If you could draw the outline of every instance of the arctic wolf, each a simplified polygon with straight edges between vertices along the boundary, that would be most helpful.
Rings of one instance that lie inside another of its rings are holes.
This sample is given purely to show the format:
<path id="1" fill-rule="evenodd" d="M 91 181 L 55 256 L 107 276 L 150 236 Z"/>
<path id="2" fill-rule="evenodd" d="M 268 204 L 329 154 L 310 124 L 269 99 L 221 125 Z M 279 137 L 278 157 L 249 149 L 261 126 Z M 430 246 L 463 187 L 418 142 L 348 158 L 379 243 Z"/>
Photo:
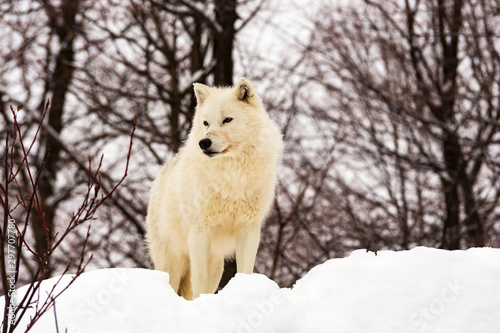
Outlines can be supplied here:
<path id="1" fill-rule="evenodd" d="M 147 216 L 147 242 L 155 269 L 168 272 L 170 276 L 170 284 L 177 293 L 187 299 L 193 299 L 202 294 L 215 292 L 223 272 L 224 258 L 236 255 L 237 273 L 252 273 L 260 237 L 260 229 L 273 201 L 276 181 L 276 166 L 281 157 L 283 143 L 280 131 L 265 111 L 253 86 L 248 80 L 241 78 L 234 87 L 216 88 L 194 83 L 197 105 L 191 131 L 185 144 L 174 158 L 162 168 L 152 186 Z"/>

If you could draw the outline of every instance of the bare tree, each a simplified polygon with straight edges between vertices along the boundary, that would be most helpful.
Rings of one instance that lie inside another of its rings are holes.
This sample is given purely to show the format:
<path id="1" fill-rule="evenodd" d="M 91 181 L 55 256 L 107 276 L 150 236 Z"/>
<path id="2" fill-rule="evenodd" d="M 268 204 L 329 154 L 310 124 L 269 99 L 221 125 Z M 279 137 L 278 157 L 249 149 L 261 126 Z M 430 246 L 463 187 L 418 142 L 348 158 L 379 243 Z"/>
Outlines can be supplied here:
<path id="1" fill-rule="evenodd" d="M 62 202 L 72 190 L 72 186 L 64 187 L 57 185 L 57 179 L 61 177 L 65 158 L 61 152 L 61 147 L 55 136 L 60 135 L 64 128 L 67 115 L 69 91 L 74 72 L 75 50 L 75 41 L 80 32 L 80 23 L 77 17 L 82 8 L 81 1 L 58 1 L 42 1 L 9 2 L 1 6 L 2 19 L 2 38 L 5 45 L 10 45 L 4 50 L 2 68 L 3 104 L 3 120 L 6 125 L 10 125 L 9 110 L 4 106 L 10 102 L 24 105 L 29 114 L 22 124 L 27 126 L 27 131 L 36 127 L 40 118 L 39 110 L 43 109 L 46 99 L 50 97 L 52 101 L 46 120 L 54 135 L 49 135 L 45 129 L 40 133 L 41 137 L 36 146 L 37 153 L 30 156 L 32 165 L 39 167 L 44 166 L 44 172 L 40 173 L 40 180 L 37 185 L 40 202 L 40 208 L 44 215 L 33 213 L 31 226 L 35 240 L 34 252 L 40 255 L 47 252 L 50 247 L 50 241 L 54 236 L 56 215 Z M 49 277 L 52 269 L 50 262 L 47 267 Z M 13 93 L 17 87 L 20 94 Z M 29 182 L 25 182 L 25 186 L 30 186 Z M 7 42 L 10 37 L 11 43 Z"/>
<path id="2" fill-rule="evenodd" d="M 311 104 L 312 116 L 346 131 L 343 156 L 339 156 L 336 171 L 331 173 L 331 189 L 342 194 L 345 212 L 351 216 L 351 226 L 365 220 L 364 232 L 381 227 L 385 229 L 377 235 L 384 240 L 375 247 L 406 248 L 421 244 L 451 249 L 473 246 L 497 245 L 499 189 L 498 177 L 499 99 L 499 28 L 498 5 L 493 1 L 437 1 L 383 1 L 365 1 L 363 7 L 332 8 L 332 15 L 318 18 L 311 63 L 314 73 L 310 78 L 324 94 L 326 105 Z"/>
<path id="3" fill-rule="evenodd" d="M 293 47 L 302 49 L 302 56 L 267 75 L 278 79 L 264 98 L 270 110 L 277 111 L 284 129 L 287 146 L 275 208 L 264 231 L 256 269 L 288 287 L 312 267 L 331 257 L 342 256 L 359 247 L 375 251 L 381 249 L 406 249 L 419 245 L 453 249 L 474 246 L 498 246 L 499 232 L 498 214 L 499 192 L 498 180 L 499 96 L 498 47 L 500 22 L 497 5 L 492 1 L 465 2 L 459 1 L 364 1 L 361 6 L 328 4 L 311 19 L 314 25 L 309 43 L 298 43 Z"/>
<path id="4" fill-rule="evenodd" d="M 116 6 L 116 1 L 102 1 L 84 14 L 86 36 L 85 61 L 78 70 L 75 86 L 75 93 L 90 115 L 97 118 L 99 125 L 91 129 L 83 128 L 92 139 L 77 143 L 79 149 L 92 150 L 109 145 L 110 140 L 119 141 L 124 135 L 126 126 L 133 114 L 139 114 L 136 138 L 136 143 L 141 154 L 136 156 L 132 167 L 134 171 L 128 179 L 126 191 L 117 193 L 105 213 L 107 225 L 101 228 L 106 234 L 107 248 L 95 244 L 103 259 L 102 266 L 115 266 L 124 257 L 143 267 L 151 267 L 143 246 L 144 220 L 149 195 L 148 189 L 160 166 L 179 150 L 191 126 L 195 105 L 192 82 L 200 82 L 216 85 L 231 85 L 233 81 L 233 47 L 238 33 L 256 14 L 264 1 L 181 1 L 133 0 Z M 243 17 L 236 12 L 240 4 L 255 4 Z M 226 275 L 225 283 L 235 272 Z M 122 236 L 124 229 L 132 232 Z M 108 252 L 113 252 L 113 256 L 106 258 Z"/>
<path id="5" fill-rule="evenodd" d="M 136 134 L 137 153 L 131 157 L 130 174 L 123 187 L 116 191 L 97 215 L 93 236 L 87 240 L 85 230 L 76 230 L 51 258 L 55 270 L 61 272 L 65 259 L 79 256 L 71 248 L 85 243 L 88 251 L 94 252 L 93 267 L 137 266 L 151 267 L 143 243 L 145 230 L 144 219 L 147 205 L 149 185 L 160 165 L 178 151 L 190 128 L 195 106 L 192 82 L 222 85 L 232 84 L 234 41 L 238 33 L 258 12 L 264 1 L 202 1 L 194 0 L 164 1 L 153 0 L 107 1 L 34 1 L 8 2 L 0 7 L 2 20 L 0 37 L 7 48 L 3 49 L 1 87 L 3 120 L 10 125 L 8 103 L 23 104 L 28 116 L 20 122 L 30 132 L 35 130 L 42 101 L 49 96 L 53 101 L 43 128 L 42 138 L 32 158 L 32 165 L 40 167 L 47 153 L 46 166 L 39 188 L 45 218 L 32 224 L 39 248 L 36 252 L 43 253 L 57 226 L 74 205 L 72 198 L 87 191 L 81 184 L 87 179 L 82 164 L 88 153 L 95 158 L 103 153 L 118 158 L 120 150 L 128 147 L 128 132 L 135 115 L 139 116 Z M 100 171 L 103 186 L 116 182 L 120 164 L 104 165 Z M 242 17 L 236 12 L 240 5 L 248 8 Z"/>

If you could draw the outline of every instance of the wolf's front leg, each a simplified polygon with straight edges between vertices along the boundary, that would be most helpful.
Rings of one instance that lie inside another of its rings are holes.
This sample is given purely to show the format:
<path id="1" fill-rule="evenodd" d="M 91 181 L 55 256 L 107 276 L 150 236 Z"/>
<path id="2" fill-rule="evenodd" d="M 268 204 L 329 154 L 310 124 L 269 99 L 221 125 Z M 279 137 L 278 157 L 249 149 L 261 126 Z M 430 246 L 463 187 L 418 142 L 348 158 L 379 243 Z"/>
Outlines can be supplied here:
<path id="1" fill-rule="evenodd" d="M 188 241 L 191 275 L 193 294 L 193 298 L 199 297 L 200 294 L 209 293 L 208 282 L 208 266 L 210 250 L 210 232 L 207 228 L 203 228 L 195 225 L 189 233 Z"/>
<path id="2" fill-rule="evenodd" d="M 237 272 L 242 273 L 251 274 L 253 271 L 256 255 L 260 240 L 260 227 L 252 227 L 240 233 L 236 241 L 236 256 Z"/>

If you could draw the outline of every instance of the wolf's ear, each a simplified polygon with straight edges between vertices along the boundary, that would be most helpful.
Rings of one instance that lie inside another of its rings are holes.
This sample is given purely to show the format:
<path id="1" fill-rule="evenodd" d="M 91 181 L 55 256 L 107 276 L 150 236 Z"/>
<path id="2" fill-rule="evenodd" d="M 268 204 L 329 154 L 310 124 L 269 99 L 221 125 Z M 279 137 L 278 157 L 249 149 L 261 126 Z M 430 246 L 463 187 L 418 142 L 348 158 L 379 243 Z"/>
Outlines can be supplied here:
<path id="1" fill-rule="evenodd" d="M 193 85 L 195 94 L 197 101 L 198 105 L 204 104 L 203 103 L 209 95 L 210 93 L 209 87 L 203 84 L 198 83 L 194 83 Z"/>
<path id="2" fill-rule="evenodd" d="M 237 98 L 242 101 L 247 102 L 255 95 L 255 90 L 251 82 L 244 78 L 240 78 L 237 82 L 235 86 L 235 90 Z"/>

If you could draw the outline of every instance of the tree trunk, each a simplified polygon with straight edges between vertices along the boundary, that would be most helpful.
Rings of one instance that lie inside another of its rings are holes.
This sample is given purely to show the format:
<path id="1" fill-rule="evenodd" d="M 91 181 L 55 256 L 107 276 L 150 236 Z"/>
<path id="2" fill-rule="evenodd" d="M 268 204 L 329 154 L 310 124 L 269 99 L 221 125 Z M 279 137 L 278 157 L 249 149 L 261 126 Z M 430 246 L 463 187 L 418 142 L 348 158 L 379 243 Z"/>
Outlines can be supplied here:
<path id="1" fill-rule="evenodd" d="M 234 41 L 236 33 L 234 25 L 238 17 L 236 10 L 237 5 L 236 0 L 215 1 L 215 14 L 217 23 L 223 30 L 219 32 L 215 32 L 214 41 L 214 47 L 213 51 L 215 60 L 214 75 L 214 85 L 233 85 L 233 61 L 232 52 L 234 45 Z M 237 272 L 235 260 L 225 260 L 224 272 L 219 285 L 219 289 L 222 289 Z"/>
<path id="2" fill-rule="evenodd" d="M 234 26 L 238 16 L 236 12 L 236 0 L 215 1 L 215 14 L 217 23 L 223 30 L 219 32 L 215 32 L 214 41 L 214 57 L 216 61 L 214 69 L 214 85 L 233 85 L 233 60 L 232 53 L 236 31 Z"/>
<path id="3" fill-rule="evenodd" d="M 59 38 L 60 48 L 56 58 L 55 68 L 52 76 L 48 76 L 48 90 L 52 91 L 51 106 L 48 115 L 48 123 L 57 133 L 61 133 L 63 126 L 62 119 L 67 96 L 74 69 L 73 65 L 74 57 L 73 45 L 75 34 L 75 19 L 80 2 L 67 0 L 60 7 L 60 11 L 46 2 L 45 9 L 52 29 Z M 52 201 L 55 190 L 55 183 L 59 169 L 60 151 L 59 143 L 52 136 L 44 135 L 45 147 L 44 169 L 42 173 L 38 188 L 41 209 L 44 215 L 34 213 L 32 227 L 36 240 L 35 251 L 43 258 L 44 254 L 48 252 L 53 235 L 54 218 L 56 213 L 57 203 Z M 50 276 L 52 268 L 47 261 L 47 272 Z"/>
<path id="4" fill-rule="evenodd" d="M 459 176 L 462 192 L 465 214 L 465 218 L 463 223 L 465 228 L 465 238 L 468 246 L 481 247 L 485 247 L 485 239 L 483 223 L 484 223 L 479 213 L 475 195 L 470 178 L 466 173 L 465 167 L 463 167 Z"/>
<path id="5" fill-rule="evenodd" d="M 441 180 L 444 195 L 445 205 L 445 218 L 443 222 L 442 242 L 441 247 L 450 250 L 459 249 L 460 245 L 460 200 L 458 192 L 458 174 L 457 169 L 459 165 L 460 161 L 458 153 L 456 138 L 448 137 L 443 143 L 443 151 L 446 168 L 445 175 Z"/>
<path id="6" fill-rule="evenodd" d="M 461 200 L 459 196 L 460 172 L 464 166 L 464 157 L 457 133 L 452 130 L 455 126 L 455 108 L 457 96 L 457 72 L 459 63 L 458 58 L 460 35 L 460 31 L 462 27 L 462 10 L 463 4 L 462 0 L 456 0 L 451 9 L 447 11 L 444 0 L 439 0 L 437 9 L 438 21 L 438 33 L 443 58 L 441 68 L 441 84 L 438 90 L 440 95 L 441 107 L 431 107 L 431 111 L 443 127 L 442 151 L 445 169 L 442 183 L 445 200 L 446 213 L 443 228 L 442 242 L 441 246 L 446 249 L 456 249 L 460 248 L 461 232 L 461 225 L 460 214 Z"/>

